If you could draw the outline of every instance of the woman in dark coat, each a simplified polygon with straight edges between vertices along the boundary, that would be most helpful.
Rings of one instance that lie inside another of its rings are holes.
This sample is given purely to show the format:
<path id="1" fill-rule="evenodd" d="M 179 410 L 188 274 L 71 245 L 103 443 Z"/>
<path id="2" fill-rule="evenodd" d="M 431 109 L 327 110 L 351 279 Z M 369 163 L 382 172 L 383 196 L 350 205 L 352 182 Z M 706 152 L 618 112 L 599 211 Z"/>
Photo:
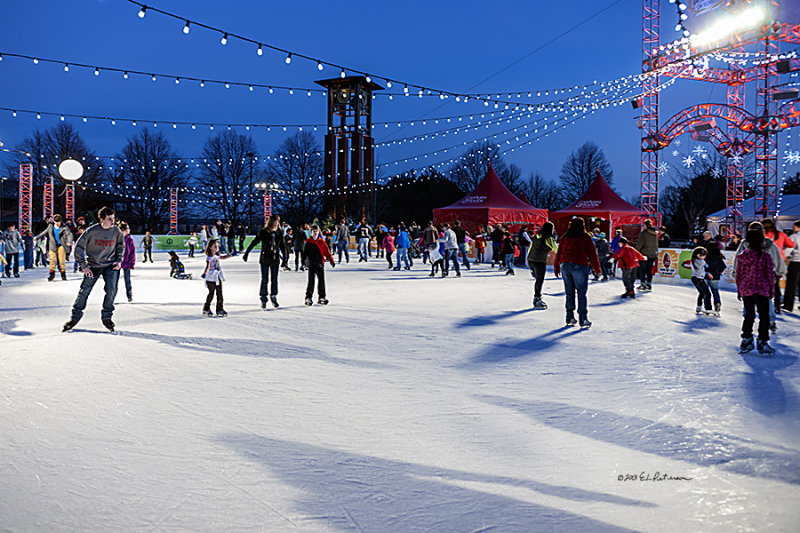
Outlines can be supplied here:
<path id="1" fill-rule="evenodd" d="M 592 324 L 588 319 L 587 299 L 588 279 L 590 270 L 594 271 L 595 275 L 599 275 L 601 270 L 595 245 L 590 235 L 586 232 L 584 219 L 575 216 L 570 222 L 569 228 L 559 241 L 554 267 L 556 275 L 562 274 L 566 293 L 566 325 L 571 326 L 576 324 L 574 313 L 576 308 L 575 299 L 577 292 L 577 311 L 581 328 L 589 328 Z"/>
<path id="2" fill-rule="evenodd" d="M 280 223 L 280 217 L 276 215 L 271 215 L 267 224 L 251 242 L 242 258 L 246 262 L 250 252 L 257 244 L 261 245 L 260 260 L 261 273 L 260 296 L 262 309 L 266 309 L 267 293 L 267 286 L 270 285 L 269 292 L 271 303 L 276 308 L 280 307 L 277 300 L 278 288 L 278 275 L 281 259 L 284 235 Z"/>

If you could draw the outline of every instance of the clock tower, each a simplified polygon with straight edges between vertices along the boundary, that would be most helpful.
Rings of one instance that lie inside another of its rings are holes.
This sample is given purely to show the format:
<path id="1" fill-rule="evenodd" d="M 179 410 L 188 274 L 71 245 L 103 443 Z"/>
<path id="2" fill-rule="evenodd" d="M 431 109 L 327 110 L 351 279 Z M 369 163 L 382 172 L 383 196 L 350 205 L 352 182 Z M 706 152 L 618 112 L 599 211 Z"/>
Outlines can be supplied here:
<path id="1" fill-rule="evenodd" d="M 325 137 L 324 160 L 325 213 L 332 216 L 337 223 L 341 217 L 350 217 L 359 222 L 363 216 L 372 221 L 375 189 L 374 142 L 372 135 L 372 92 L 383 87 L 362 76 L 355 76 L 315 81 L 327 89 L 327 131 Z"/>

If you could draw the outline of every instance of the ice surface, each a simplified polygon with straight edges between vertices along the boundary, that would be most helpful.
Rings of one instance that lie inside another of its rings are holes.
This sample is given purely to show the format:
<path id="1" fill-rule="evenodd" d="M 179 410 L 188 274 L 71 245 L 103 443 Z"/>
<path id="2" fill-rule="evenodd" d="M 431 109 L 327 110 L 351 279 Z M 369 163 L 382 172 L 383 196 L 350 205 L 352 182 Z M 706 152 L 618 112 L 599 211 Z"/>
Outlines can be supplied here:
<path id="1" fill-rule="evenodd" d="M 391 273 L 382 261 L 345 264 L 326 272 L 330 306 L 303 306 L 305 273 L 281 272 L 278 310 L 258 308 L 258 265 L 234 257 L 223 262 L 227 319 L 202 317 L 202 258 L 184 261 L 195 281 L 171 280 L 164 257 L 154 265 L 136 265 L 133 304 L 126 303 L 121 283 L 115 316 L 118 334 L 107 333 L 99 321 L 102 284 L 96 285 L 83 319 L 73 333 L 59 333 L 78 288 L 78 275 L 48 284 L 45 269 L 30 270 L 0 286 L 0 529 L 14 531 L 514 531 L 796 531 L 800 520 L 799 315 L 780 315 L 773 359 L 737 354 L 742 310 L 733 293 L 724 291 L 722 319 L 694 315 L 695 291 L 692 286 L 662 285 L 632 301 L 620 299 L 622 282 L 592 283 L 589 292 L 591 331 L 563 327 L 563 285 L 549 272 L 544 291 L 549 310 L 531 310 L 532 278 L 522 269 L 512 278 L 480 265 L 458 279 L 427 278 L 427 267 Z"/>

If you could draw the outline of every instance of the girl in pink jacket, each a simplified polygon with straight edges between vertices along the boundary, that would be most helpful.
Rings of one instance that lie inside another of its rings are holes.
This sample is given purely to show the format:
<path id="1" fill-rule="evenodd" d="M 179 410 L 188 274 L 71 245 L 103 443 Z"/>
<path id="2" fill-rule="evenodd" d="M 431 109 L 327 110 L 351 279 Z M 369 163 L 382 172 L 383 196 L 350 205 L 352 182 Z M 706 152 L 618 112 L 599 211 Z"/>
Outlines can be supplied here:
<path id="1" fill-rule="evenodd" d="M 755 347 L 753 341 L 753 327 L 757 310 L 759 315 L 758 338 L 757 348 L 761 355 L 772 355 L 776 351 L 768 344 L 769 338 L 769 309 L 770 299 L 774 296 L 775 280 L 775 274 L 772 259 L 768 253 L 762 250 L 764 239 L 763 231 L 757 229 L 753 229 L 748 231 L 745 239 L 750 247 L 738 257 L 736 272 L 737 295 L 739 299 L 743 301 L 745 312 L 742 328 L 740 352 L 745 353 L 750 351 Z"/>

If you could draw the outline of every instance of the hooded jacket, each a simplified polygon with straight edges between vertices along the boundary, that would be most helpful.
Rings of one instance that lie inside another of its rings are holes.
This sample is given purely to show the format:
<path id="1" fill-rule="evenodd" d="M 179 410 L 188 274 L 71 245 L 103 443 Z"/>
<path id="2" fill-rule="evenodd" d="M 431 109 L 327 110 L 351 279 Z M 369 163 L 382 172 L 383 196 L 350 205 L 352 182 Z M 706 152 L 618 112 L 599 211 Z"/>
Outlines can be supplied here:
<path id="1" fill-rule="evenodd" d="M 785 262 L 782 259 L 781 252 L 771 239 L 765 237 L 762 246 L 762 250 L 767 252 L 770 256 L 772 260 L 773 267 L 777 276 L 781 277 L 786 275 L 787 270 Z M 746 240 L 742 240 L 734 259 L 734 272 L 738 272 L 738 260 L 740 256 L 745 251 L 749 249 L 749 245 Z"/>
<path id="2" fill-rule="evenodd" d="M 634 248 L 624 243 L 613 255 L 612 258 L 617 260 L 621 269 L 629 269 L 639 267 L 639 262 L 646 258 Z"/>
<path id="3" fill-rule="evenodd" d="M 759 252 L 748 249 L 737 257 L 736 274 L 737 294 L 742 297 L 758 295 L 771 298 L 774 298 L 775 278 L 774 268 L 771 255 L 763 251 Z"/>
<path id="4" fill-rule="evenodd" d="M 308 261 L 309 265 L 319 266 L 323 266 L 326 259 L 330 262 L 332 266 L 335 266 L 334 260 L 327 245 L 323 239 L 321 238 L 315 240 L 313 237 L 309 237 L 305 242 L 303 249 L 302 256 L 303 261 Z"/>
<path id="5" fill-rule="evenodd" d="M 652 228 L 645 228 L 639 235 L 636 241 L 635 248 L 648 259 L 653 259 L 657 257 L 658 253 L 658 238 L 656 230 Z"/>

